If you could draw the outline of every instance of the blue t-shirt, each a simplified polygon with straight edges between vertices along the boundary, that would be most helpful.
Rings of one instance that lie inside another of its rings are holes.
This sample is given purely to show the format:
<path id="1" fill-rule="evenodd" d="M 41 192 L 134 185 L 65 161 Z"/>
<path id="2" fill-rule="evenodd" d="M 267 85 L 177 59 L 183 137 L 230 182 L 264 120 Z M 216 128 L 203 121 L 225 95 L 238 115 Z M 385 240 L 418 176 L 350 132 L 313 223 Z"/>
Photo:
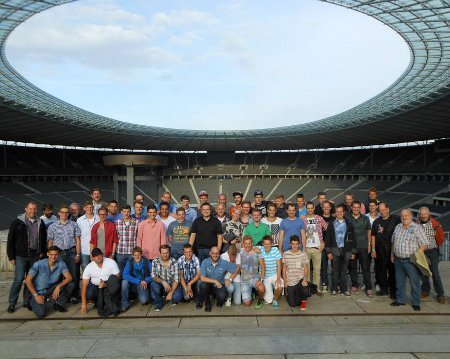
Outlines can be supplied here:
<path id="1" fill-rule="evenodd" d="M 183 254 L 183 246 L 189 242 L 190 233 L 192 225 L 192 223 L 188 221 L 185 221 L 181 223 L 177 220 L 170 223 L 167 230 L 167 236 L 172 236 L 171 247 L 171 252 L 173 255 L 176 254 L 178 259 Z"/>
<path id="2" fill-rule="evenodd" d="M 337 220 L 335 220 L 334 223 L 335 232 L 336 236 L 336 243 L 338 248 L 343 248 L 345 243 L 345 236 L 347 228 L 346 223 L 345 221 L 341 222 L 340 222 Z"/>
<path id="3" fill-rule="evenodd" d="M 264 280 L 277 275 L 277 261 L 282 259 L 282 257 L 280 253 L 278 248 L 274 247 L 270 247 L 272 248 L 268 254 L 263 246 L 258 246 L 258 247 L 261 251 L 261 255 L 264 261 L 265 267 L 265 276 Z"/>
<path id="4" fill-rule="evenodd" d="M 298 218 L 294 218 L 293 220 L 288 219 L 290 218 L 286 218 L 284 219 L 283 219 L 280 225 L 280 230 L 284 231 L 283 243 L 282 247 L 283 251 L 290 249 L 290 237 L 293 235 L 297 235 L 300 239 L 300 247 L 302 247 L 301 243 L 301 230 L 305 228 L 304 224 L 302 220 Z"/>

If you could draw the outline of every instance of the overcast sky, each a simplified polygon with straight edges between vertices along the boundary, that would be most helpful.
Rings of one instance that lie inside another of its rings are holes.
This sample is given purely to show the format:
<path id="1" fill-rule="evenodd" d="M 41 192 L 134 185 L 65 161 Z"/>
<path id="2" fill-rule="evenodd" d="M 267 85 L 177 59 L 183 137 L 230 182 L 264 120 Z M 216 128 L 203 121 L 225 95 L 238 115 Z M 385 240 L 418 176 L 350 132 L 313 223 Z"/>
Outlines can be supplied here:
<path id="1" fill-rule="evenodd" d="M 400 36 L 379 22 L 362 14 L 315 0 L 204 1 L 160 0 L 83 0 L 54 8 L 32 17 L 13 32 L 6 46 L 8 59 L 15 68 L 38 87 L 70 103 L 90 111 L 120 120 L 156 126 L 192 129 L 243 129 L 277 127 L 313 121 L 344 111 L 372 97 L 385 89 L 401 75 L 409 63 L 409 49 Z"/>

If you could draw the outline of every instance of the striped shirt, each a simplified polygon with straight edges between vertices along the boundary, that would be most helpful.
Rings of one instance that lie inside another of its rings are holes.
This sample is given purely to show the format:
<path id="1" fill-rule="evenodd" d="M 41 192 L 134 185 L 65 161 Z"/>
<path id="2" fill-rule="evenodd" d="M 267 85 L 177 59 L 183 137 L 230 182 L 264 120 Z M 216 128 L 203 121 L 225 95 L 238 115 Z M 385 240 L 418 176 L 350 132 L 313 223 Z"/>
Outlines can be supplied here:
<path id="1" fill-rule="evenodd" d="M 307 266 L 309 261 L 307 256 L 305 252 L 301 251 L 294 253 L 290 250 L 284 252 L 282 262 L 286 267 L 286 277 L 288 286 L 294 286 L 298 284 L 302 280 L 304 276 L 304 270 L 305 266 Z"/>
<path id="2" fill-rule="evenodd" d="M 168 267 L 165 267 L 161 258 L 160 257 L 152 260 L 152 272 L 151 274 L 152 278 L 157 277 L 171 285 L 176 282 L 180 282 L 180 272 L 178 262 L 174 258 L 170 258 L 170 263 Z"/>
<path id="3" fill-rule="evenodd" d="M 198 258 L 194 255 L 190 261 L 186 260 L 184 255 L 182 255 L 178 260 L 178 264 L 180 271 L 183 271 L 183 277 L 187 285 L 188 281 L 189 282 L 196 276 L 197 272 L 200 272 L 200 262 Z"/>
<path id="4" fill-rule="evenodd" d="M 58 247 L 62 250 L 66 250 L 76 246 L 76 242 L 75 238 L 81 236 L 81 231 L 79 227 L 76 222 L 69 221 L 64 224 L 59 221 L 53 223 L 48 227 L 47 236 L 47 240 L 53 240 L 53 245 Z"/>
<path id="5" fill-rule="evenodd" d="M 408 258 L 418 250 L 421 245 L 428 245 L 428 240 L 421 226 L 413 222 L 408 227 L 404 227 L 402 223 L 397 225 L 392 236 L 392 252 L 396 257 L 403 258 Z"/>
<path id="6" fill-rule="evenodd" d="M 118 241 L 116 253 L 120 254 L 132 254 L 133 249 L 136 245 L 137 241 L 137 236 L 139 221 L 136 219 L 130 218 L 127 222 L 123 219 L 119 219 L 115 221 L 116 229 L 118 237 Z"/>
<path id="7" fill-rule="evenodd" d="M 261 246 L 256 247 L 261 250 L 261 257 L 263 258 L 265 265 L 265 276 L 264 280 L 277 275 L 277 261 L 282 259 L 282 257 L 280 253 L 278 248 L 272 246 L 270 252 L 266 252 L 265 247 Z"/>

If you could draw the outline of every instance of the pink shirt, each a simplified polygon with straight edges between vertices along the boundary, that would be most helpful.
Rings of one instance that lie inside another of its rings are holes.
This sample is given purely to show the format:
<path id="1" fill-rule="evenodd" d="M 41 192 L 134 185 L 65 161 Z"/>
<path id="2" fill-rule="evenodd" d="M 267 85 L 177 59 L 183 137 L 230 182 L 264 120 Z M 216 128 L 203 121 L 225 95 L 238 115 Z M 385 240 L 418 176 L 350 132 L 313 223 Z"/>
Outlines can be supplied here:
<path id="1" fill-rule="evenodd" d="M 160 255 L 159 249 L 161 245 L 166 244 L 166 236 L 164 226 L 162 222 L 158 221 L 154 222 L 148 219 L 147 219 L 139 223 L 138 232 L 137 245 L 142 248 L 143 252 L 143 256 L 148 259 L 152 260 L 159 257 Z"/>

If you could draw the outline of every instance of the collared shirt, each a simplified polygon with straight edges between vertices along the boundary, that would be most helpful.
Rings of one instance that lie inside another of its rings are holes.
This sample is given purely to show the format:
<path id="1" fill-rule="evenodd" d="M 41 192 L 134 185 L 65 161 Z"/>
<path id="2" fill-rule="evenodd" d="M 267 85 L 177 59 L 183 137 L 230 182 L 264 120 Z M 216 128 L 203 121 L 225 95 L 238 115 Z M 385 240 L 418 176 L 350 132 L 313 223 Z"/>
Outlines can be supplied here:
<path id="1" fill-rule="evenodd" d="M 29 271 L 29 275 L 33 278 L 33 284 L 38 294 L 45 294 L 50 287 L 59 282 L 63 273 L 69 272 L 67 266 L 64 261 L 60 260 L 56 261 L 52 269 L 50 268 L 49 264 L 49 260 L 46 258 L 35 262 Z"/>
<path id="2" fill-rule="evenodd" d="M 148 219 L 139 223 L 138 228 L 138 234 L 137 245 L 143 249 L 143 256 L 147 258 L 152 260 L 160 256 L 159 249 L 161 245 L 166 244 L 166 236 L 164 226 L 161 222 L 157 221 L 155 222 Z"/>
<path id="3" fill-rule="evenodd" d="M 76 222 L 71 221 L 67 221 L 64 225 L 58 220 L 57 222 L 53 223 L 49 226 L 47 236 L 47 240 L 52 240 L 54 245 L 58 247 L 62 250 L 66 250 L 76 246 L 75 237 L 81 236 L 81 232 L 79 227 Z"/>
<path id="4" fill-rule="evenodd" d="M 392 236 L 392 247 L 393 253 L 396 257 L 403 258 L 408 258 L 418 250 L 421 245 L 428 245 L 428 240 L 421 226 L 416 223 L 412 222 L 408 227 L 404 227 L 403 224 L 398 224 L 396 227 Z"/>
<path id="5" fill-rule="evenodd" d="M 438 248 L 435 236 L 435 231 L 433 227 L 432 222 L 431 220 L 428 221 L 424 223 L 422 221 L 420 224 L 428 240 L 428 244 L 427 248 L 428 250 Z"/>
<path id="6" fill-rule="evenodd" d="M 133 249 L 136 245 L 138 229 L 139 221 L 135 219 L 131 218 L 127 221 L 123 219 L 119 219 L 115 221 L 116 228 L 118 237 L 118 243 L 116 251 L 119 254 L 132 254 Z"/>
<path id="7" fill-rule="evenodd" d="M 200 272 L 200 262 L 198 258 L 194 255 L 190 261 L 187 261 L 184 255 L 183 255 L 178 259 L 178 263 L 180 271 L 183 271 L 183 276 L 186 283 L 187 283 L 193 279 L 196 275 L 199 270 Z"/>
<path id="8" fill-rule="evenodd" d="M 185 214 L 186 214 L 185 218 L 186 220 L 191 222 L 192 223 L 197 217 L 197 211 L 194 209 L 190 207 L 187 209 L 185 209 Z"/>
<path id="9" fill-rule="evenodd" d="M 347 229 L 347 225 L 345 220 L 340 220 L 336 219 L 333 223 L 335 231 L 336 244 L 338 248 L 344 248 L 345 242 L 345 238 Z"/>
<path id="10" fill-rule="evenodd" d="M 176 282 L 180 282 L 180 272 L 178 262 L 174 258 L 170 257 L 170 262 L 168 267 L 165 267 L 161 258 L 159 257 L 154 259 L 152 263 L 152 278 L 157 277 L 171 285 Z"/>
<path id="11" fill-rule="evenodd" d="M 218 281 L 222 284 L 226 284 L 224 279 L 227 272 L 234 273 L 237 271 L 237 265 L 224 260 L 219 258 L 218 262 L 214 264 L 211 258 L 206 258 L 201 264 L 201 276 L 213 279 Z"/>
<path id="12" fill-rule="evenodd" d="M 375 220 L 379 218 L 381 215 L 381 214 L 377 212 L 377 216 L 374 218 L 372 217 L 370 213 L 365 214 L 365 216 L 369 219 L 371 227 L 372 229 L 372 226 Z"/>
<path id="13" fill-rule="evenodd" d="M 90 219 L 85 216 L 87 215 L 84 215 L 77 219 L 77 224 L 80 229 L 81 233 L 81 253 L 86 255 L 90 255 L 90 250 L 91 232 L 93 227 L 95 223 L 99 222 L 99 218 L 96 214 Z"/>

